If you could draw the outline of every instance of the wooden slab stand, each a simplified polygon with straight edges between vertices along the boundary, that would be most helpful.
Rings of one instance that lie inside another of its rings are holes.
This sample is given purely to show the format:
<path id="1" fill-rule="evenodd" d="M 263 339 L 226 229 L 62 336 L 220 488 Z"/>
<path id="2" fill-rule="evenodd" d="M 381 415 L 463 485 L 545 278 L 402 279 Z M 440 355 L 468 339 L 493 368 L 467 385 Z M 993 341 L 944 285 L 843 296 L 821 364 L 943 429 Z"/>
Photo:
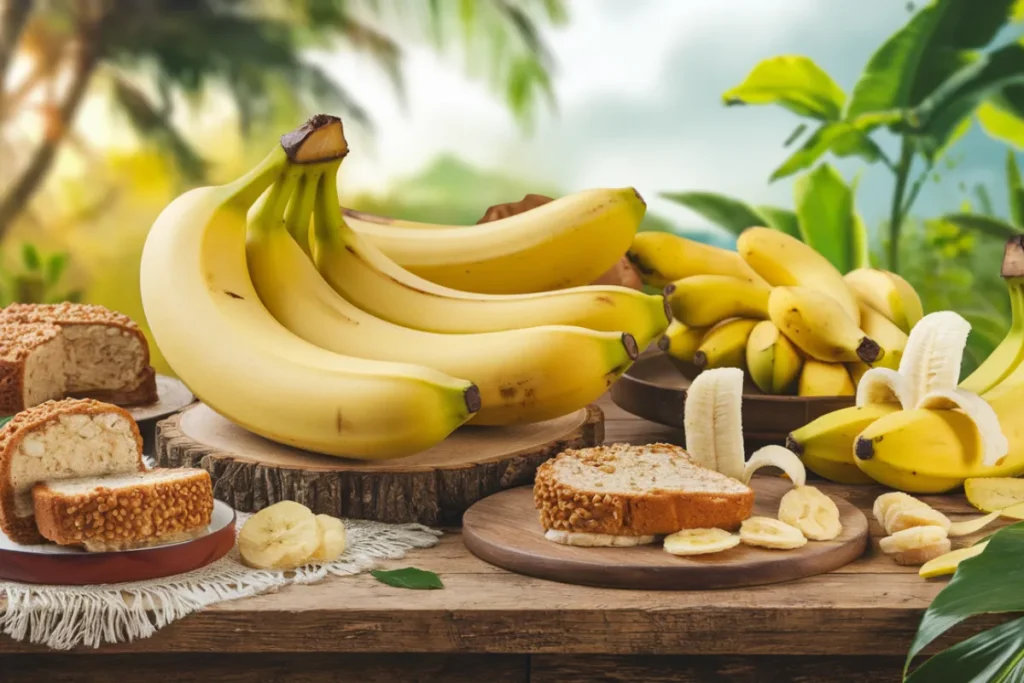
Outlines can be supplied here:
<path id="1" fill-rule="evenodd" d="M 388 522 L 416 522 L 432 525 L 457 525 L 468 506 L 495 492 L 531 483 L 537 466 L 564 449 L 593 446 L 604 442 L 604 420 L 601 408 L 590 406 L 563 417 L 541 423 L 503 427 L 463 427 L 439 445 L 416 455 L 387 461 L 360 461 L 324 456 L 277 444 L 238 427 L 200 402 L 157 424 L 155 459 L 163 467 L 200 467 L 210 472 L 216 497 L 241 511 L 254 512 L 281 500 L 296 500 L 318 513 Z"/>

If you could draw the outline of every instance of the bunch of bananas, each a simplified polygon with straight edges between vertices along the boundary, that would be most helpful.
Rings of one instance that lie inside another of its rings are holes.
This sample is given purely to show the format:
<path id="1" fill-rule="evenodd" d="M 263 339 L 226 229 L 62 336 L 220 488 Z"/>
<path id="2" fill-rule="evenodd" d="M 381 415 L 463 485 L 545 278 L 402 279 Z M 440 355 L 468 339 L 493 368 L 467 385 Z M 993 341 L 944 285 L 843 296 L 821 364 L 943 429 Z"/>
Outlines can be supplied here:
<path id="1" fill-rule="evenodd" d="M 938 312 L 925 317 L 944 320 L 940 323 L 923 320 L 911 335 L 907 353 L 909 359 L 911 345 L 926 348 L 916 372 L 864 377 L 856 406 L 827 414 L 789 435 L 787 446 L 798 454 L 810 470 L 839 483 L 881 483 L 895 489 L 915 493 L 942 493 L 959 487 L 967 478 L 1013 476 L 1024 474 L 1024 424 L 1018 417 L 1024 394 L 1024 238 L 1014 236 L 1006 245 L 1002 273 L 1007 283 L 1012 307 L 1012 326 L 1001 343 L 981 365 L 957 386 L 962 351 L 970 327 L 953 312 Z M 926 338 L 917 343 L 918 327 Z"/>
<path id="2" fill-rule="evenodd" d="M 539 292 L 545 287 L 564 287 L 593 279 L 616 263 L 635 233 L 646 207 L 633 189 L 587 191 L 559 199 L 527 213 L 475 227 L 426 227 L 362 221 L 366 236 L 347 225 L 338 200 L 336 175 L 348 150 L 340 119 L 320 114 L 289 135 L 252 171 L 229 185 L 193 189 L 173 201 L 159 216 L 146 241 L 141 266 L 142 301 L 153 336 L 171 367 L 201 400 L 235 423 L 276 442 L 326 454 L 366 459 L 396 458 L 430 448 L 462 424 L 501 425 L 544 420 L 567 414 L 598 398 L 632 363 L 640 350 L 667 329 L 668 317 L 663 298 L 621 287 L 590 285 Z M 457 283 L 480 291 L 521 293 L 472 293 L 448 288 L 438 282 Z"/>
<path id="3" fill-rule="evenodd" d="M 723 367 L 745 368 L 754 384 L 764 393 L 809 396 L 854 396 L 859 379 L 871 366 L 898 368 L 910 331 L 923 314 L 920 298 L 910 284 L 895 274 L 865 267 L 843 275 L 824 257 L 802 241 L 776 230 L 753 226 L 738 236 L 737 253 L 698 243 L 668 233 L 639 233 L 627 253 L 647 285 L 662 287 L 674 319 L 658 343 L 660 348 L 673 358 L 702 370 Z"/>

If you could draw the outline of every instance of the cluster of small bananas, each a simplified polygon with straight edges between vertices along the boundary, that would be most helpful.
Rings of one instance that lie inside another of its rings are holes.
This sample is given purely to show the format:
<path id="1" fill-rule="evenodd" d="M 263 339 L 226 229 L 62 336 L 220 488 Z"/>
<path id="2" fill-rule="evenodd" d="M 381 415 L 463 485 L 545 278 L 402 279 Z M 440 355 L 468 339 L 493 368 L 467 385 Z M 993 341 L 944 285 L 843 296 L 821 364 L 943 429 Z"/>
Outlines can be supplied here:
<path id="1" fill-rule="evenodd" d="M 882 270 L 862 268 L 843 276 L 826 258 L 801 241 L 775 229 L 753 227 L 740 234 L 736 253 L 664 233 L 638 233 L 628 254 L 647 285 L 663 287 L 675 319 L 658 344 L 671 357 L 702 370 L 723 367 L 744 368 L 756 386 L 764 393 L 809 396 L 853 396 L 859 379 L 870 366 L 898 367 L 910 330 L 923 315 L 922 304 L 913 287 L 898 275 Z"/>

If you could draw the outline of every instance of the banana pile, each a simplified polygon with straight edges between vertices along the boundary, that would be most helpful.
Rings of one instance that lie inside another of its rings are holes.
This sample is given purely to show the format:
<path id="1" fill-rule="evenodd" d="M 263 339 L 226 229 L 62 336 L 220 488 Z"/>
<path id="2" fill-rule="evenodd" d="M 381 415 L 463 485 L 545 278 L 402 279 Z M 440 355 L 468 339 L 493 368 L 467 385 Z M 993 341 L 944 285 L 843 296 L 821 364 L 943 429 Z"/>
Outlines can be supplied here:
<path id="1" fill-rule="evenodd" d="M 808 396 L 854 396 L 859 379 L 870 367 L 898 368 L 911 330 L 923 315 L 921 300 L 910 284 L 893 272 L 864 268 L 842 275 L 824 256 L 794 237 L 773 229 L 752 227 L 738 236 L 737 253 L 698 243 L 671 234 L 646 232 L 637 234 L 627 254 L 648 286 L 662 287 L 674 319 L 657 344 L 670 357 L 701 370 L 728 367 L 744 369 L 762 393 Z"/>
<path id="2" fill-rule="evenodd" d="M 149 233 L 141 261 L 141 295 L 153 338 L 171 367 L 199 398 L 234 423 L 276 442 L 324 454 L 364 459 L 398 458 L 430 448 L 463 424 L 504 425 L 545 420 L 571 413 L 598 398 L 669 325 L 664 298 L 616 286 L 576 286 L 595 279 L 621 259 L 645 212 L 645 205 L 634 189 L 582 191 L 529 211 L 479 226 L 455 227 L 412 224 L 350 212 L 346 219 L 338 200 L 337 175 L 348 150 L 340 119 L 320 114 L 281 138 L 281 144 L 245 176 L 226 185 L 193 189 L 166 206 Z"/>

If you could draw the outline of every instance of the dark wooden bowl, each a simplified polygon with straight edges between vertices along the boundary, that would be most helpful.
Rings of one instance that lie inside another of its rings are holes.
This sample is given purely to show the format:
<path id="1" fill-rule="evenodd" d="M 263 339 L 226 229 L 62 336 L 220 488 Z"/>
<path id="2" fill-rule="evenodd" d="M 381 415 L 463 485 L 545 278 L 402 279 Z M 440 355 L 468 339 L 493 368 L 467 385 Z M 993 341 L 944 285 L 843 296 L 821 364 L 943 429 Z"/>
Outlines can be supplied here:
<path id="1" fill-rule="evenodd" d="M 695 367 L 681 363 L 660 352 L 646 352 L 610 389 L 612 401 L 625 410 L 642 418 L 664 425 L 682 428 L 684 404 L 687 389 L 698 372 Z M 761 392 L 747 378 L 742 405 L 742 418 L 744 434 L 749 444 L 783 443 L 788 433 L 827 413 L 854 405 L 854 397 L 807 397 L 768 395 Z"/>

